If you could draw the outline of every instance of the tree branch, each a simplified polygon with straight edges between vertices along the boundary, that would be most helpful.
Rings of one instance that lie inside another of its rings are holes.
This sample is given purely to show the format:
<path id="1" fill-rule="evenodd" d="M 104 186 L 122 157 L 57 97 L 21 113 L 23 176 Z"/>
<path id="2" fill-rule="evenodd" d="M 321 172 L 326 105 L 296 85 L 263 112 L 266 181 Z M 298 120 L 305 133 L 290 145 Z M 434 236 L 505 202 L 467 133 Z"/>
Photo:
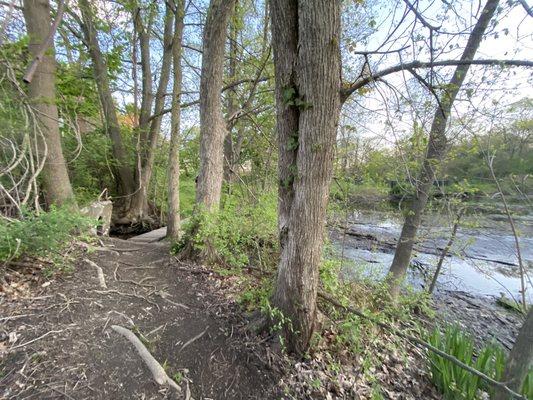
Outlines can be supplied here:
<path id="1" fill-rule="evenodd" d="M 405 70 L 409 70 L 423 68 L 427 68 L 447 66 L 468 65 L 491 65 L 510 66 L 533 67 L 533 61 L 523 60 L 488 59 L 487 59 L 482 59 L 478 60 L 448 60 L 428 62 L 420 61 L 413 61 L 409 63 L 401 64 L 382 70 L 368 76 L 362 76 L 353 83 L 345 86 L 340 90 L 341 102 L 343 103 L 357 90 L 365 86 L 371 82 L 376 81 L 385 76 Z"/>

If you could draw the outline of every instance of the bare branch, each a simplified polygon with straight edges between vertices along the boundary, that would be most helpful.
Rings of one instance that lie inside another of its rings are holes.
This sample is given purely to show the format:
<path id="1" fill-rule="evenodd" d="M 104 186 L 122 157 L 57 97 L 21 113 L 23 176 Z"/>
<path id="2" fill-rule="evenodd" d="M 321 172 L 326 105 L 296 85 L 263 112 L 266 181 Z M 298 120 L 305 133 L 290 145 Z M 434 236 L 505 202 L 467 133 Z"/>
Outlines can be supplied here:
<path id="1" fill-rule="evenodd" d="M 371 82 L 376 81 L 383 77 L 400 71 L 424 68 L 440 67 L 444 66 L 473 65 L 513 66 L 526 67 L 533 67 L 533 61 L 523 60 L 489 59 L 481 59 L 479 60 L 460 60 L 426 61 L 417 61 L 417 60 L 407 63 L 398 65 L 388 68 L 368 76 L 362 76 L 353 83 L 349 84 L 342 88 L 340 92 L 341 98 L 341 102 L 345 102 L 352 93 L 365 86 Z"/>

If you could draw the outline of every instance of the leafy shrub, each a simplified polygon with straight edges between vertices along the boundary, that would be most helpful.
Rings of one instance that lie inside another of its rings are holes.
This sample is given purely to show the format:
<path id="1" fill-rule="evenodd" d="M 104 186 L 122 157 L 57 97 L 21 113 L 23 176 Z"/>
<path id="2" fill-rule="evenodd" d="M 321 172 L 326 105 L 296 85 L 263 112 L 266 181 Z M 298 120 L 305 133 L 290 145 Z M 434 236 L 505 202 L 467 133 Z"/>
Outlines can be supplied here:
<path id="1" fill-rule="evenodd" d="M 72 237 L 72 234 L 81 232 L 89 228 L 92 220 L 73 211 L 69 208 L 52 208 L 47 212 L 43 212 L 38 214 L 34 212 L 25 212 L 22 218 L 14 220 L 0 219 L 0 261 L 4 262 L 16 259 L 22 256 L 32 257 L 45 256 L 55 253 L 57 254 Z"/>
<path id="2" fill-rule="evenodd" d="M 476 357 L 476 353 L 473 338 L 456 326 L 448 326 L 443 334 L 436 328 L 429 338 L 429 343 L 441 350 L 455 357 L 466 364 L 496 380 L 501 380 L 506 362 L 505 352 L 501 346 L 495 343 L 487 345 L 481 348 Z M 494 389 L 483 380 L 455 364 L 429 351 L 430 368 L 433 381 L 439 391 L 443 394 L 445 399 L 456 400 L 474 400 L 480 398 L 480 389 L 491 394 Z M 523 386 L 522 393 L 528 398 L 532 398 L 531 382 L 533 382 L 533 371 L 530 371 Z"/>
<path id="3" fill-rule="evenodd" d="M 241 268 L 250 264 L 252 258 L 260 267 L 272 265 L 277 259 L 277 228 L 276 197 L 271 193 L 258 198 L 254 203 L 245 202 L 235 197 L 229 197 L 225 199 L 223 209 L 212 213 L 202 210 L 195 212 L 184 228 L 185 232 L 182 239 L 174 246 L 174 252 L 179 253 L 187 246 L 192 246 L 195 251 L 203 254 L 203 258 L 209 263 L 228 268 Z"/>

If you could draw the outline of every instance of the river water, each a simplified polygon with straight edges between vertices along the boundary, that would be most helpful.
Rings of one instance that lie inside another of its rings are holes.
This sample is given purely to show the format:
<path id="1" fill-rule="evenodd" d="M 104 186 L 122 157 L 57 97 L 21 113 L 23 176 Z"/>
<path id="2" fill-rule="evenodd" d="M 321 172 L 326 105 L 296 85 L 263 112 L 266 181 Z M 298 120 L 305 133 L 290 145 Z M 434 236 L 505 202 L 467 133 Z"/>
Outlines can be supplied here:
<path id="1" fill-rule="evenodd" d="M 506 217 L 500 214 L 477 214 L 466 216 L 459 227 L 457 237 L 448 257 L 444 260 L 442 272 L 437 282 L 437 291 L 463 291 L 480 296 L 499 297 L 504 294 L 509 298 L 519 299 L 521 285 L 515 241 Z M 339 224 L 343 227 L 331 231 L 331 239 L 338 253 L 350 262 L 342 269 L 346 275 L 364 274 L 382 278 L 392 263 L 395 244 L 400 234 L 403 221 L 399 213 L 392 213 L 372 211 L 358 211 Z M 453 217 L 438 213 L 428 213 L 419 232 L 419 241 L 416 246 L 408 276 L 407 283 L 415 288 L 421 288 L 433 272 L 441 252 L 449 239 Z M 533 303 L 533 287 L 530 282 L 533 278 L 533 216 L 523 213 L 514 218 L 519 234 L 519 240 L 522 258 L 530 279 L 526 281 L 527 288 L 526 295 L 530 303 Z"/>

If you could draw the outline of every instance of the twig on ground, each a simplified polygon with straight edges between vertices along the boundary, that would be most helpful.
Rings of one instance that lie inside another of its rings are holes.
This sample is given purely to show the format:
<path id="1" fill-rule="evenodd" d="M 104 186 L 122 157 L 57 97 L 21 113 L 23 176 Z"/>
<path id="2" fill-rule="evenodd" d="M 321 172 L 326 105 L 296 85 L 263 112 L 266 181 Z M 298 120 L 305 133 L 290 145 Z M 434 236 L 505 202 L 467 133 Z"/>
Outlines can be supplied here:
<path id="1" fill-rule="evenodd" d="M 93 292 L 100 294 L 118 294 L 118 295 L 134 297 L 140 299 L 141 299 L 152 305 L 154 305 L 160 312 L 160 308 L 158 304 L 150 300 L 143 296 L 133 293 L 127 293 L 121 292 L 117 290 L 112 289 L 110 290 L 93 290 Z"/>
<path id="2" fill-rule="evenodd" d="M 135 324 L 131 318 L 127 316 L 123 313 L 113 310 L 112 310 L 108 312 L 108 314 L 113 313 L 114 313 L 123 317 L 128 321 L 132 328 Z"/>
<path id="3" fill-rule="evenodd" d="M 116 262 L 116 267 L 113 274 L 115 281 L 117 281 L 119 277 L 117 273 L 119 266 L 119 264 L 120 263 Z"/>
<path id="4" fill-rule="evenodd" d="M 36 338 L 16 346 L 11 347 L 8 351 L 11 351 L 20 348 L 24 347 L 37 341 L 42 339 L 47 336 L 54 333 L 60 333 L 64 331 L 65 330 L 52 330 Z"/>
<path id="5" fill-rule="evenodd" d="M 207 326 L 204 331 L 197 335 L 192 338 L 188 341 L 180 348 L 180 352 L 184 350 L 184 349 L 195 341 L 201 338 L 207 331 L 209 327 L 210 326 Z"/>
<path id="6" fill-rule="evenodd" d="M 154 358 L 135 334 L 129 330 L 120 326 L 112 325 L 111 328 L 118 333 L 125 337 L 136 349 L 138 353 L 151 372 L 155 381 L 162 386 L 167 385 L 175 389 L 176 391 L 181 392 L 181 387 L 179 386 L 168 376 L 163 368 L 155 358 Z"/>
<path id="7" fill-rule="evenodd" d="M 94 262 L 86 258 L 85 257 L 84 261 L 93 267 L 97 270 L 97 274 L 99 281 L 100 287 L 106 289 L 107 289 L 107 285 L 105 279 L 104 272 L 103 274 L 103 269 Z"/>
<path id="8" fill-rule="evenodd" d="M 7 321 L 12 320 L 29 316 L 32 316 L 36 314 L 18 314 L 20 315 L 15 315 L 6 317 L 2 317 L 1 316 L 0 321 Z"/>
<path id="9" fill-rule="evenodd" d="M 132 284 L 141 287 L 143 287 L 155 289 L 156 287 L 155 285 L 149 284 L 144 284 L 141 282 L 147 279 L 145 278 L 138 282 L 131 280 L 117 280 L 117 282 Z"/>
<path id="10" fill-rule="evenodd" d="M 160 330 L 166 326 L 166 324 L 162 325 L 154 329 L 145 335 L 148 336 L 149 336 L 155 333 Z"/>

